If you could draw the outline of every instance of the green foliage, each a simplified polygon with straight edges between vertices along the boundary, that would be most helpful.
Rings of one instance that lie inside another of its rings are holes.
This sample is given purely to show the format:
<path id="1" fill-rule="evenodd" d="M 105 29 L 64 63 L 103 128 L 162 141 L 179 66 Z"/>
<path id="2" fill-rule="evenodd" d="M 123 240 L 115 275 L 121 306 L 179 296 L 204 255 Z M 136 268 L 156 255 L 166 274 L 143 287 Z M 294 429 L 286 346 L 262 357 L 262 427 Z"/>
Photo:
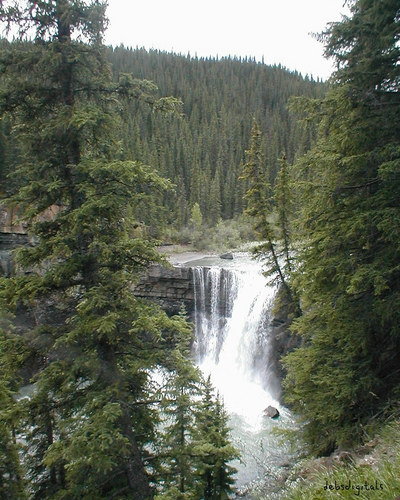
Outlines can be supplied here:
<path id="1" fill-rule="evenodd" d="M 228 463 L 238 456 L 238 452 L 230 445 L 226 414 L 219 398 L 215 398 L 210 379 L 204 381 L 198 369 L 194 368 L 189 359 L 190 347 L 189 337 L 180 335 L 177 340 L 178 349 L 171 351 L 167 365 L 168 370 L 162 372 L 162 384 L 160 389 L 161 407 L 158 444 L 156 457 L 157 463 L 154 476 L 157 493 L 156 498 L 165 499 L 222 499 L 227 497 L 233 483 L 232 475 L 236 471 Z"/>
<path id="2" fill-rule="evenodd" d="M 243 173 L 241 179 L 248 181 L 249 185 L 244 198 L 248 204 L 247 212 L 252 216 L 262 219 L 265 214 L 268 213 L 270 205 L 270 191 L 271 187 L 268 179 L 269 177 L 265 158 L 261 151 L 261 142 L 262 134 L 258 123 L 254 121 L 251 133 L 250 149 L 246 151 L 246 162 L 243 166 Z M 268 225 L 265 229 L 266 233 L 270 229 Z"/>
<path id="3" fill-rule="evenodd" d="M 161 470 L 160 493 L 168 498 L 172 493 L 176 491 L 176 498 L 194 498 L 194 482 L 193 473 L 195 460 L 194 459 L 192 438 L 194 430 L 194 412 L 196 405 L 196 399 L 201 394 L 199 385 L 200 375 L 180 353 L 174 359 L 175 368 L 170 373 L 163 388 L 162 413 L 162 431 L 160 439 L 161 444 L 160 456 Z"/>
<path id="4" fill-rule="evenodd" d="M 290 176 L 288 163 L 285 155 L 284 154 L 280 162 L 280 169 L 277 175 L 277 178 L 274 190 L 274 200 L 276 205 L 278 237 L 281 242 L 283 249 L 283 257 L 285 262 L 284 269 L 285 275 L 290 277 L 292 272 L 291 255 L 292 250 L 291 247 L 293 239 L 292 233 L 291 222 L 293 215 L 293 205 L 291 192 L 293 188 L 293 183 Z"/>
<path id="5" fill-rule="evenodd" d="M 241 179 L 247 183 L 247 190 L 244 196 L 247 204 L 246 212 L 253 217 L 255 230 L 261 243 L 255 247 L 253 251 L 256 257 L 263 260 L 266 266 L 265 275 L 280 283 L 289 302 L 296 303 L 290 283 L 291 273 L 291 250 L 292 242 L 290 225 L 291 211 L 290 188 L 290 179 L 285 155 L 283 156 L 275 187 L 273 190 L 268 180 L 269 176 L 269 170 L 264 156 L 261 151 L 261 143 L 262 135 L 258 124 L 255 120 L 251 133 L 250 149 L 246 151 L 246 161 L 243 166 L 243 171 Z"/>
<path id="6" fill-rule="evenodd" d="M 297 221 L 298 237 L 302 243 L 295 280 L 302 304 L 303 314 L 294 324 L 294 330 L 303 337 L 303 345 L 285 358 L 287 370 L 286 398 L 305 419 L 305 434 L 314 452 L 327 453 L 337 446 L 344 446 L 361 439 L 365 427 L 372 419 L 384 417 L 397 397 L 400 385 L 399 372 L 400 321 L 399 254 L 399 168 L 400 143 L 398 107 L 398 87 L 399 69 L 392 56 L 399 51 L 397 40 L 399 29 L 395 20 L 399 10 L 396 2 L 381 2 L 378 10 L 374 2 L 360 0 L 352 4 L 353 16 L 331 26 L 327 34 L 327 51 L 335 57 L 339 65 L 326 98 L 309 106 L 311 114 L 319 123 L 319 137 L 317 145 L 296 163 L 298 194 L 302 201 Z"/>
<path id="7" fill-rule="evenodd" d="M 193 225 L 194 229 L 196 230 L 200 229 L 203 223 L 203 217 L 198 203 L 196 202 L 193 206 L 191 212 L 191 217 L 190 221 Z"/>
<path id="8" fill-rule="evenodd" d="M 179 230 L 172 228 L 168 228 L 163 231 L 163 237 L 166 241 L 178 244 L 190 244 L 197 250 L 202 250 L 220 252 L 229 250 L 238 249 L 251 242 L 255 241 L 256 235 L 252 227 L 252 219 L 244 214 L 229 220 L 224 220 L 220 219 L 214 227 L 210 227 L 205 225 L 198 231 L 194 232 L 193 227 L 185 227 Z"/>
<path id="9" fill-rule="evenodd" d="M 388 99 L 398 103 L 395 94 L 398 90 L 398 61 L 400 54 L 400 49 L 398 45 L 398 3 L 394 0 L 384 0 L 378 5 L 371 0 L 352 1 L 351 7 L 352 17 L 344 22 L 334 23 L 323 36 L 326 42 L 325 47 L 325 52 L 327 56 L 335 58 L 339 70 L 334 78 L 337 82 L 349 84 L 356 99 L 370 100 L 371 105 L 374 100 L 374 94 L 385 100 Z"/>
<path id="10" fill-rule="evenodd" d="M 206 229 L 201 240 L 198 244 L 198 249 L 211 249 L 215 251 L 220 251 L 238 248 L 243 241 L 248 241 L 251 235 L 251 230 L 249 226 L 246 227 L 246 222 L 242 216 L 234 220 L 224 221 L 220 219 L 214 228 Z M 247 224 L 251 224 L 248 221 Z"/>
<path id="11" fill-rule="evenodd" d="M 149 371 L 155 366 L 166 362 L 166 339 L 178 331 L 189 333 L 183 318 L 170 319 L 156 308 L 134 298 L 131 289 L 139 274 L 151 263 L 160 259 L 152 242 L 131 233 L 140 220 L 140 211 L 155 194 L 169 188 L 169 183 L 143 164 L 124 159 L 117 137 L 119 98 L 132 98 L 146 101 L 155 109 L 177 104 L 150 98 L 155 88 L 147 83 L 140 84 L 130 78 L 121 78 L 118 84 L 111 82 L 100 43 L 104 21 L 104 5 L 97 2 L 42 2 L 33 9 L 30 1 L 20 9 L 3 1 L 0 13 L 3 21 L 15 22 L 23 38 L 27 30 L 36 36 L 35 42 L 13 42 L 2 52 L 1 109 L 12 116 L 14 138 L 20 153 L 17 170 L 12 174 L 20 177 L 20 188 L 8 202 L 16 204 L 37 244 L 17 251 L 19 269 L 31 271 L 5 280 L 1 295 L 9 307 L 29 308 L 40 320 L 21 329 L 20 336 L 31 356 L 43 360 L 35 379 L 35 392 L 25 405 L 24 418 L 19 427 L 28 447 L 24 459 L 32 498 L 104 498 L 117 495 L 121 498 L 149 498 L 152 494 L 144 457 L 148 443 L 152 442 L 157 419 L 150 405 Z M 7 422 L 4 437 L 10 444 L 6 450 L 11 458 L 10 426 Z"/>
<path id="12" fill-rule="evenodd" d="M 16 334 L 12 332 L 11 321 L 1 308 L 0 313 L 0 498 L 26 498 L 24 478 L 19 456 L 20 447 L 17 442 L 17 431 L 21 415 L 19 405 L 16 400 L 18 385 L 18 369 L 22 365 L 26 355 L 26 351 L 23 344 Z"/>
<path id="13" fill-rule="evenodd" d="M 193 206 L 191 211 L 190 226 L 189 226 L 191 233 L 191 241 L 196 247 L 202 236 L 203 222 L 203 218 L 199 204 L 196 202 Z"/>
<path id="14" fill-rule="evenodd" d="M 283 498 L 293 500 L 322 500 L 330 498 L 350 499 L 356 497 L 365 500 L 373 498 L 396 498 L 400 490 L 400 448 L 399 421 L 394 421 L 383 428 L 380 434 L 378 446 L 370 458 L 373 465 L 356 466 L 355 464 L 339 464 L 329 470 L 323 467 L 316 471 L 311 478 L 294 482 L 284 490 Z M 304 465 L 312 470 L 312 462 Z"/>
<path id="15" fill-rule="evenodd" d="M 293 95 L 320 96 L 324 86 L 278 67 L 269 67 L 248 59 L 201 59 L 141 49 L 128 49 L 121 46 L 108 50 L 107 56 L 112 65 L 115 82 L 124 73 L 131 72 L 136 76 L 157 82 L 161 95 L 176 95 L 183 101 L 182 114 L 171 114 L 167 116 L 150 112 L 147 107 L 136 102 L 130 104 L 124 109 L 123 116 L 125 124 L 121 134 L 125 151 L 131 152 L 135 158 L 156 167 L 160 174 L 170 179 L 175 185 L 175 192 L 164 195 L 163 202 L 168 209 L 165 221 L 180 228 L 189 224 L 192 206 L 197 202 L 203 215 L 203 222 L 208 226 L 214 226 L 220 219 L 232 219 L 243 212 L 242 198 L 245 186 L 238 180 L 244 158 L 244 148 L 249 141 L 253 118 L 257 120 L 263 133 L 261 148 L 270 166 L 269 181 L 274 183 L 279 164 L 277 159 L 285 149 L 290 163 L 296 154 L 308 150 L 310 146 L 310 133 L 286 108 L 287 99 Z"/>
<path id="16" fill-rule="evenodd" d="M 233 475 L 237 470 L 228 464 L 232 460 L 239 457 L 238 451 L 230 444 L 229 437 L 228 417 L 219 396 L 215 397 L 209 377 L 204 383 L 203 396 L 197 412 L 193 448 L 193 454 L 198 457 L 198 464 L 194 474 L 197 479 L 197 496 L 206 500 L 217 500 L 228 499 L 234 483 Z"/>
<path id="17" fill-rule="evenodd" d="M 163 388 L 161 438 L 162 444 L 159 455 L 162 479 L 158 483 L 159 494 L 155 498 L 166 499 L 172 498 L 191 499 L 220 500 L 229 498 L 234 480 L 232 476 L 237 471 L 228 463 L 239 456 L 237 451 L 231 445 L 229 439 L 228 417 L 219 398 L 215 396 L 210 380 L 203 381 L 199 373 L 188 364 L 187 357 L 174 355 L 175 368 L 168 376 Z"/>

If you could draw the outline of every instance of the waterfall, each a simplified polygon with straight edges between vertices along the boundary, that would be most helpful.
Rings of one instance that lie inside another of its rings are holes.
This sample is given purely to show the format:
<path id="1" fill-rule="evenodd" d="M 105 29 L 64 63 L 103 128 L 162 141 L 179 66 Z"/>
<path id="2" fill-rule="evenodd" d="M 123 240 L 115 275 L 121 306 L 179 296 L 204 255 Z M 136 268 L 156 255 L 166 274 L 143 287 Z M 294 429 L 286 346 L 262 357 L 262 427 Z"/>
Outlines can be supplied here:
<path id="1" fill-rule="evenodd" d="M 194 349 L 197 362 L 203 373 L 211 375 L 211 379 L 223 398 L 228 411 L 244 418 L 249 425 L 257 426 L 261 420 L 263 411 L 268 405 L 279 406 L 274 391 L 278 384 L 270 367 L 270 337 L 271 309 L 276 290 L 267 283 L 258 265 L 246 263 L 246 266 L 230 269 L 218 267 L 193 267 L 195 295 L 195 342 Z"/>
<path id="2" fill-rule="evenodd" d="M 197 364 L 205 376 L 210 375 L 213 384 L 218 391 L 230 416 L 231 437 L 233 444 L 240 452 L 242 458 L 232 463 L 237 470 L 235 482 L 239 498 L 251 500 L 259 498 L 257 491 L 268 492 L 268 498 L 278 498 L 280 489 L 279 478 L 282 472 L 281 465 L 287 463 L 291 455 L 289 443 L 283 442 L 273 431 L 277 429 L 295 429 L 296 425 L 289 411 L 278 402 L 280 383 L 273 369 L 275 365 L 271 339 L 272 308 L 277 288 L 269 286 L 261 271 L 261 266 L 246 254 L 236 254 L 234 261 L 224 263 L 224 269 L 218 259 L 204 258 L 191 263 L 193 272 L 195 303 L 195 340 L 193 348 Z M 276 407 L 281 415 L 276 421 L 263 415 L 264 409 L 270 405 Z"/>

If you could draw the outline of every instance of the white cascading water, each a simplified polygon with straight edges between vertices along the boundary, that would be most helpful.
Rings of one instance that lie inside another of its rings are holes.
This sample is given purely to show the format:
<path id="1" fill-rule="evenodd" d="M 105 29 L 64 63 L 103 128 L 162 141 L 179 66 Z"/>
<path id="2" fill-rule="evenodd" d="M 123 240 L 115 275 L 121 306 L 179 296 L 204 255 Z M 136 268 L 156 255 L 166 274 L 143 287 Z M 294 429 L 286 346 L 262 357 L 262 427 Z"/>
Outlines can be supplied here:
<path id="1" fill-rule="evenodd" d="M 269 344 L 268 329 L 271 320 L 270 311 L 275 293 L 275 289 L 266 285 L 266 280 L 257 266 L 252 265 L 244 269 L 227 269 L 216 267 L 198 267 L 193 269 L 195 285 L 196 338 L 195 349 L 198 364 L 204 374 L 210 374 L 213 382 L 224 399 L 225 405 L 229 412 L 242 416 L 248 424 L 256 426 L 262 415 L 264 410 L 268 405 L 279 406 L 268 386 L 274 374 L 268 373 Z"/>
<path id="2" fill-rule="evenodd" d="M 291 419 L 289 413 L 278 401 L 279 383 L 271 367 L 270 359 L 271 310 L 276 292 L 276 287 L 268 286 L 266 278 L 262 274 L 260 265 L 247 258 L 235 264 L 228 264 L 229 268 L 197 266 L 193 268 L 195 291 L 195 330 L 196 334 L 194 352 L 198 365 L 206 377 L 210 375 L 213 383 L 224 401 L 225 407 L 229 413 L 235 446 L 242 452 L 242 462 L 234 465 L 240 470 L 237 477 L 237 486 L 246 488 L 250 483 L 261 479 L 265 481 L 268 474 L 268 463 L 278 465 L 285 460 L 286 450 L 280 450 L 272 431 L 273 426 L 286 427 Z M 279 411 L 281 416 L 278 423 L 262 415 L 268 405 L 276 407 Z"/>

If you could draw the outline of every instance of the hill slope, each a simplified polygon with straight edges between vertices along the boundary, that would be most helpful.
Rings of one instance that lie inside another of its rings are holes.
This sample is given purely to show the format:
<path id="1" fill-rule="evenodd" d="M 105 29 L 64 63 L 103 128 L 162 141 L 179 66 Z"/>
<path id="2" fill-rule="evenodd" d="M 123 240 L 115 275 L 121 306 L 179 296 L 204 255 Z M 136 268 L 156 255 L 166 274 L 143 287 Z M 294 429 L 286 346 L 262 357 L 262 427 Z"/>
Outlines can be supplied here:
<path id="1" fill-rule="evenodd" d="M 155 51 L 120 47 L 108 50 L 108 57 L 115 79 L 122 73 L 132 73 L 135 78 L 150 80 L 158 85 L 160 95 L 171 95 L 183 101 L 183 116 L 164 116 L 153 113 L 136 102 L 131 104 L 125 116 L 127 124 L 123 139 L 125 147 L 133 157 L 153 166 L 176 185 L 176 193 L 163 200 L 170 215 L 169 220 L 181 225 L 187 223 L 193 203 L 198 202 L 206 221 L 212 225 L 220 218 L 231 218 L 243 211 L 242 195 L 245 187 L 243 182 L 238 180 L 245 151 L 248 147 L 252 123 L 254 118 L 259 122 L 263 135 L 262 149 L 268 164 L 270 179 L 274 182 L 279 159 L 284 151 L 291 162 L 296 154 L 308 150 L 312 141 L 312 132 L 296 121 L 295 117 L 290 115 L 286 106 L 289 97 L 293 95 L 317 96 L 323 93 L 324 87 L 321 83 L 310 80 L 277 66 L 271 67 L 246 59 L 201 59 Z"/>

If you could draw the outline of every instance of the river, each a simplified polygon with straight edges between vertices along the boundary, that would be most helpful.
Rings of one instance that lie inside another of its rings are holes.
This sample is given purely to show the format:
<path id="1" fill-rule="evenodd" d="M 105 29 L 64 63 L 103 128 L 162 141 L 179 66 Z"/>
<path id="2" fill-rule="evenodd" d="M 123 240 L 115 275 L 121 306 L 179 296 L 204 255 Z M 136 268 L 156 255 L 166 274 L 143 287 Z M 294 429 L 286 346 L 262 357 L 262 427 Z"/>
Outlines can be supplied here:
<path id="1" fill-rule="evenodd" d="M 232 442 L 241 453 L 241 459 L 233 464 L 237 470 L 236 478 L 237 498 L 255 499 L 266 498 L 279 498 L 282 480 L 291 460 L 290 446 L 278 433 L 285 429 L 295 429 L 295 422 L 290 412 L 279 402 L 280 382 L 271 368 L 272 307 L 277 287 L 269 286 L 259 263 L 251 259 L 248 253 L 236 253 L 233 260 L 223 260 L 217 257 L 204 256 L 198 260 L 191 255 L 189 261 L 180 264 L 193 267 L 195 288 L 195 341 L 193 351 L 196 362 L 206 377 L 210 375 L 213 383 L 223 399 L 230 418 Z M 279 409 L 279 417 L 275 420 L 265 416 L 263 411 L 269 406 Z"/>

